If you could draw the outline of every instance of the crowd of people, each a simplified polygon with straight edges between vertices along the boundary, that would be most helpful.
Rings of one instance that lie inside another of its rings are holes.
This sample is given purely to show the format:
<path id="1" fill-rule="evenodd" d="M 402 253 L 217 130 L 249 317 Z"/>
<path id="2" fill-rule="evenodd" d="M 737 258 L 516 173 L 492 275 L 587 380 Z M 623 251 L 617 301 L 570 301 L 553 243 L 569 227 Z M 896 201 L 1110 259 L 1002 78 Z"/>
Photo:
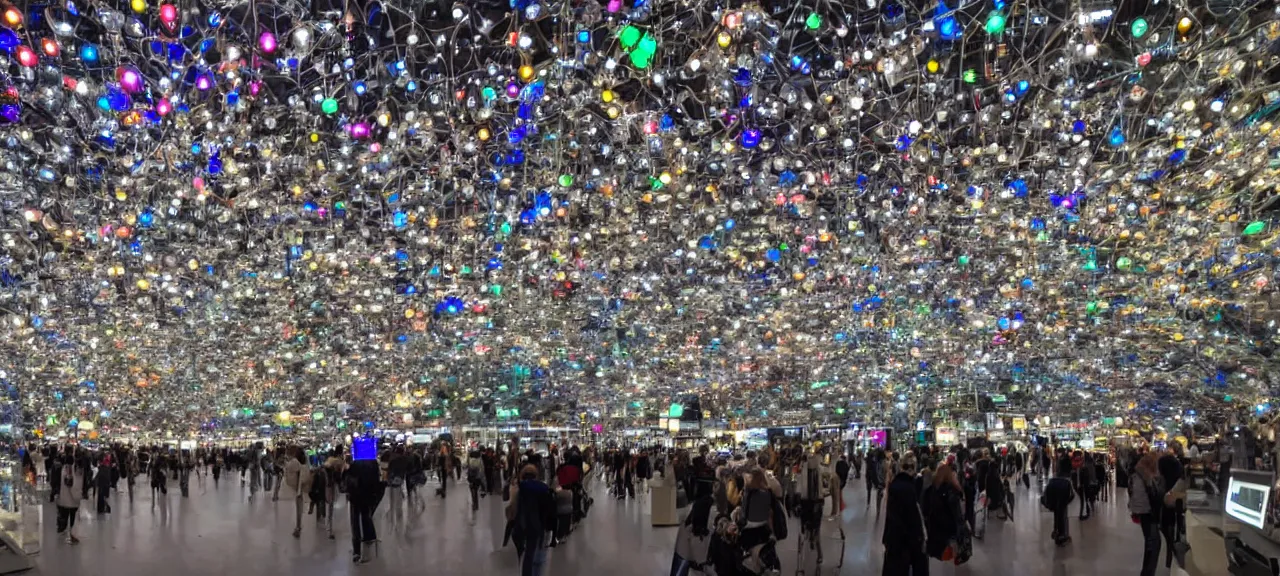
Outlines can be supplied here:
<path id="1" fill-rule="evenodd" d="M 447 498 L 450 483 L 466 482 L 473 511 L 482 498 L 501 493 L 507 520 L 504 543 L 513 542 L 525 576 L 541 574 L 547 551 L 567 538 L 591 508 L 590 479 L 600 476 L 614 498 L 623 499 L 646 493 L 646 483 L 659 476 L 679 488 L 681 509 L 690 505 L 679 530 L 671 575 L 698 573 L 720 576 L 769 574 L 781 569 L 775 543 L 788 537 L 787 518 L 799 519 L 801 552 L 812 549 L 821 565 L 823 518 L 833 519 L 845 508 L 844 491 L 848 481 L 864 479 L 868 509 L 884 515 L 884 575 L 927 575 L 929 557 L 962 564 L 972 555 L 974 538 L 982 538 L 989 517 L 1011 522 L 1020 491 L 1030 495 L 1033 481 L 1042 486 L 1038 503 L 1053 515 L 1052 540 L 1061 547 L 1071 543 L 1068 516 L 1077 500 L 1079 521 L 1091 519 L 1096 503 L 1110 500 L 1112 484 L 1129 492 L 1128 508 L 1143 534 L 1142 576 L 1155 574 L 1164 538 L 1165 565 L 1186 551 L 1185 526 L 1188 460 L 1176 442 L 1170 450 L 1122 449 L 1113 453 L 1034 447 L 1022 452 L 1015 448 L 919 447 L 900 452 L 877 449 L 845 454 L 795 443 L 727 453 L 650 448 L 641 450 L 551 447 L 545 454 L 524 450 L 514 440 L 506 446 L 474 447 L 466 452 L 446 441 L 423 447 L 384 444 L 371 459 L 354 458 L 342 445 L 320 452 L 297 446 L 175 450 L 165 447 L 29 447 L 22 457 L 29 482 L 46 477 L 50 500 L 57 508 L 57 529 L 72 545 L 80 541 L 74 524 L 82 502 L 89 501 L 98 515 L 111 513 L 110 492 L 123 488 L 131 502 L 139 479 L 151 487 L 152 505 L 164 505 L 172 481 L 186 498 L 192 475 L 217 487 L 226 476 L 238 476 L 247 498 L 265 497 L 294 503 L 293 537 L 301 536 L 303 515 L 314 514 L 322 530 L 333 540 L 334 502 L 345 494 L 351 528 L 353 561 L 366 562 L 378 544 L 374 514 L 385 498 L 391 502 L 386 521 L 395 523 L 423 503 L 421 489 L 432 475 L 439 481 L 434 497 Z"/>
<path id="2" fill-rule="evenodd" d="M 453 443 L 437 442 L 425 447 L 382 445 L 373 459 L 356 458 L 340 444 L 321 452 L 293 444 L 267 449 L 261 443 L 242 448 L 202 448 L 183 450 L 157 446 L 138 447 L 115 445 L 92 449 L 76 445 L 28 446 L 22 453 L 24 475 L 29 483 L 49 488 L 48 499 L 57 509 L 57 530 L 71 545 L 81 542 L 75 525 L 83 501 L 96 502 L 96 514 L 109 514 L 111 491 L 123 489 L 132 503 L 137 482 L 150 484 L 152 506 L 166 506 L 171 482 L 176 482 L 182 497 L 188 497 L 191 477 L 210 480 L 216 490 L 226 476 L 238 476 L 247 499 L 267 497 L 293 503 L 295 520 L 291 536 L 301 537 L 303 514 L 313 515 L 329 539 L 334 539 L 334 503 L 345 495 L 351 528 L 353 562 L 363 563 L 376 553 L 378 538 L 373 516 L 384 500 L 389 500 L 388 522 L 399 522 L 408 511 L 424 504 L 419 490 L 433 474 L 439 481 L 434 497 L 447 498 L 450 483 L 461 483 L 465 472 L 473 510 L 478 510 L 480 498 L 501 492 L 506 505 L 506 539 L 513 543 L 526 576 L 540 574 L 547 547 L 554 547 L 568 536 L 592 504 L 585 487 L 595 450 L 570 447 L 562 453 L 553 447 L 549 456 L 519 450 L 514 439 L 510 445 L 471 449 L 463 460 Z"/>

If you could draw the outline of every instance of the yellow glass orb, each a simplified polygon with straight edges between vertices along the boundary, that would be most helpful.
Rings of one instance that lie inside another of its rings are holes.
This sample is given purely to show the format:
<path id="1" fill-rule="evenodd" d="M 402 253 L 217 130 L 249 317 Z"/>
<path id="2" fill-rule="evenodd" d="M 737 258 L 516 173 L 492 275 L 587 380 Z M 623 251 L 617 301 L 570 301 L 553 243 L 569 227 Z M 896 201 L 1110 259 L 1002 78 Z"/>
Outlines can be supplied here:
<path id="1" fill-rule="evenodd" d="M 133 11 L 140 14 L 146 11 L 147 7 L 147 4 L 145 0 L 131 0 L 130 5 Z"/>
<path id="2" fill-rule="evenodd" d="M 664 172 L 659 175 L 659 181 L 664 185 L 669 185 L 672 180 L 672 175 L 668 172 Z"/>
<path id="3" fill-rule="evenodd" d="M 404 317 L 408 319 L 410 319 L 414 317 L 415 313 L 416 312 L 412 309 L 406 309 L 404 313 Z"/>
<path id="4" fill-rule="evenodd" d="M 314 132 L 310 134 L 309 138 L 312 143 L 316 143 L 319 141 L 320 137 L 318 133 Z"/>
<path id="5" fill-rule="evenodd" d="M 1184 335 L 1181 333 L 1175 333 L 1173 336 L 1173 340 L 1177 342 L 1180 342 L 1184 340 Z"/>
<path id="6" fill-rule="evenodd" d="M 125 201 L 128 197 L 127 193 L 121 189 L 117 189 L 115 192 L 115 196 L 118 201 Z"/>
<path id="7" fill-rule="evenodd" d="M 487 141 L 491 137 L 491 133 L 489 129 L 482 127 L 477 132 L 477 137 L 482 141 Z"/>
<path id="8" fill-rule="evenodd" d="M 137 288 L 144 291 L 149 290 L 151 284 L 148 280 L 144 278 L 145 279 L 139 279 L 136 283 Z"/>
<path id="9" fill-rule="evenodd" d="M 534 69 L 528 65 L 524 65 L 519 68 L 519 75 L 522 79 L 527 81 L 532 78 L 534 74 Z"/>
<path id="10" fill-rule="evenodd" d="M 938 62 L 933 59 L 931 59 L 927 62 L 926 67 L 929 73 L 937 73 L 940 66 Z"/>
<path id="11" fill-rule="evenodd" d="M 620 114 L 620 110 L 614 106 L 609 106 L 606 112 L 610 119 L 617 119 Z"/>
<path id="12" fill-rule="evenodd" d="M 717 37 L 717 44 L 722 48 L 726 48 L 732 43 L 732 39 L 731 35 L 727 32 L 720 32 Z"/>
<path id="13" fill-rule="evenodd" d="M 1183 16 L 1177 23 L 1177 29 L 1180 34 L 1185 34 L 1191 30 L 1193 24 L 1192 20 L 1188 17 Z"/>
<path id="14" fill-rule="evenodd" d="M 190 259 L 187 264 L 188 268 L 193 271 L 198 269 L 199 265 L 198 260 L 194 259 Z"/>
<path id="15" fill-rule="evenodd" d="M 601 98 L 603 102 L 608 103 L 613 102 L 615 97 L 614 93 L 610 90 L 605 89 L 601 94 Z"/>

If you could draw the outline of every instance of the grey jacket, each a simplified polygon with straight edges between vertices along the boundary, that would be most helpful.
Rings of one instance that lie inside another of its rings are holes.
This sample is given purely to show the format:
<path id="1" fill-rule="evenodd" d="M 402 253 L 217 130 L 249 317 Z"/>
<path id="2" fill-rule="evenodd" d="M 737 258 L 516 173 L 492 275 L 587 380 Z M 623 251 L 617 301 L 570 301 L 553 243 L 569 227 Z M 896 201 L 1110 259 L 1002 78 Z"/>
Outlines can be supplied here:
<path id="1" fill-rule="evenodd" d="M 1163 492 L 1160 486 L 1161 480 L 1158 475 L 1150 480 L 1145 479 L 1141 473 L 1134 471 L 1130 476 L 1128 505 L 1130 513 L 1134 515 L 1141 515 L 1153 512 L 1153 505 L 1163 505 L 1159 503 L 1154 503 L 1150 501 L 1149 493 L 1159 494 Z"/>

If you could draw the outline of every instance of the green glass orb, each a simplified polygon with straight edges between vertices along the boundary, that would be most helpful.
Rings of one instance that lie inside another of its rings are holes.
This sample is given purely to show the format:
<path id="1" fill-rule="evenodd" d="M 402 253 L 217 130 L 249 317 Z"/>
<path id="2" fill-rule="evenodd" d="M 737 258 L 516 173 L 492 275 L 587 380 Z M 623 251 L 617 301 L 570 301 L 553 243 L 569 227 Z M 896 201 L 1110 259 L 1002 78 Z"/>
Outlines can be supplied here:
<path id="1" fill-rule="evenodd" d="M 328 115 L 334 115 L 338 110 L 338 103 L 336 99 L 332 98 L 325 98 L 321 105 L 322 112 Z"/>

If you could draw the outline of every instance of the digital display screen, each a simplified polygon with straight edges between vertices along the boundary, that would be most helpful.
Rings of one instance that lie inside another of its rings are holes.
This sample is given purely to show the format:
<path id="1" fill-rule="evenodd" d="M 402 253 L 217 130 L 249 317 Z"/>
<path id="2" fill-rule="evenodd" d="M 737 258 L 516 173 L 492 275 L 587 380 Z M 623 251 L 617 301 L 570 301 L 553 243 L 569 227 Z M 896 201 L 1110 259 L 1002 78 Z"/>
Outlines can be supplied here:
<path id="1" fill-rule="evenodd" d="M 867 435 L 871 444 L 882 448 L 886 446 L 887 440 L 887 432 L 883 429 L 871 429 L 867 431 Z"/>
<path id="2" fill-rule="evenodd" d="M 377 460 L 377 439 L 373 437 L 357 437 L 352 440 L 352 456 L 353 460 Z"/>
<path id="3" fill-rule="evenodd" d="M 1269 484 L 1250 481 L 1233 474 L 1230 480 L 1225 500 L 1224 509 L 1229 516 L 1248 525 L 1261 529 L 1265 527 L 1265 520 L 1271 488 Z"/>

